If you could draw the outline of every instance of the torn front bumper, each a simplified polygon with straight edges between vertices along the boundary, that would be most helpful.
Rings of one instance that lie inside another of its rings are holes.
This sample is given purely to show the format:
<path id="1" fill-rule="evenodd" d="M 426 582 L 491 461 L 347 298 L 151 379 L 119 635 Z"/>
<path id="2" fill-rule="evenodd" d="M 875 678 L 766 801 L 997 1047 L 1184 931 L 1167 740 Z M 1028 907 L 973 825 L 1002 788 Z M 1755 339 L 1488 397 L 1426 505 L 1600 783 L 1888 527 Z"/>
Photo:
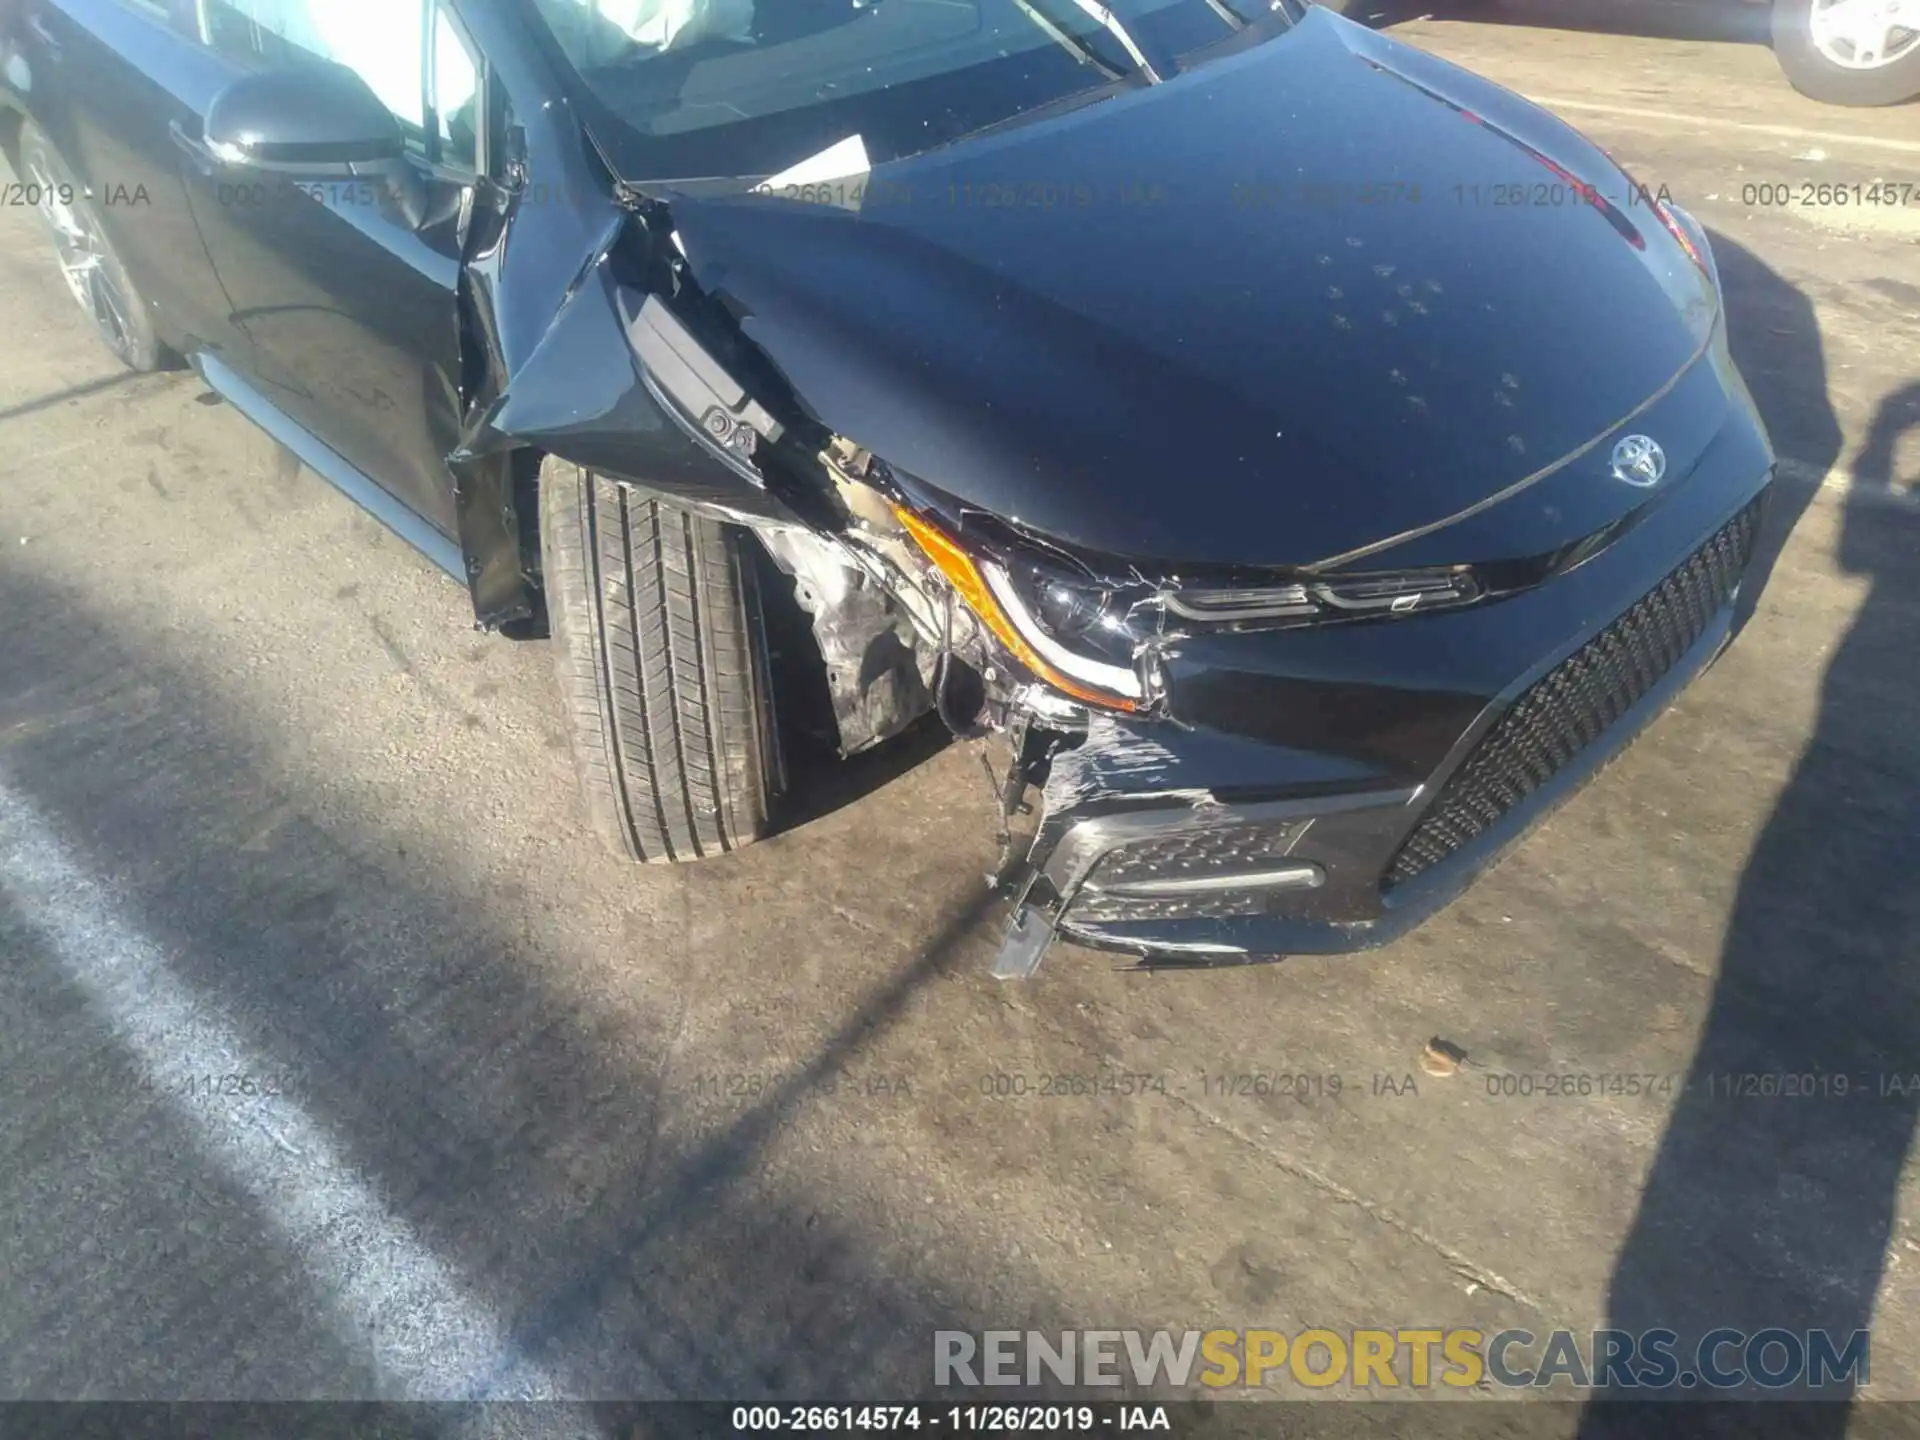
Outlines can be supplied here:
<path id="1" fill-rule="evenodd" d="M 1743 612 L 1741 589 L 1761 527 L 1772 458 L 1758 424 L 1737 424 L 1653 512 L 1593 559 L 1528 592 L 1477 608 L 1406 621 L 1223 639 L 1168 657 L 1170 722 L 1097 717 L 1080 744 L 1055 756 L 1043 793 L 1045 804 L 993 973 L 1005 979 L 1031 976 L 1055 937 L 1141 955 L 1156 964 L 1225 964 L 1295 953 L 1342 953 L 1385 945 L 1441 908 L 1528 829 L 1603 767 L 1725 648 Z"/>

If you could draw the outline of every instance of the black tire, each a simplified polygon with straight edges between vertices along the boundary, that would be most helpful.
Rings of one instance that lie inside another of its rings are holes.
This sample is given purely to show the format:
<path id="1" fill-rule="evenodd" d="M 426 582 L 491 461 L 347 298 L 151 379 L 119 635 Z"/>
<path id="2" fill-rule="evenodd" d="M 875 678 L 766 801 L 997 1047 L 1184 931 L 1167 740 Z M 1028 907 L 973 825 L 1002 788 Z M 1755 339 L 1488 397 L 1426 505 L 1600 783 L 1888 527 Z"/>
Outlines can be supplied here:
<path id="1" fill-rule="evenodd" d="M 1361 24 L 1376 27 L 1390 25 L 1409 18 L 1424 8 L 1441 10 L 1440 0 L 1434 0 L 1426 7 L 1417 6 L 1410 0 L 1308 0 L 1308 3 L 1319 6 Z"/>
<path id="2" fill-rule="evenodd" d="M 779 760 L 752 540 L 746 533 L 662 502 L 569 463 L 548 459 L 541 470 L 539 508 L 546 595 L 559 685 L 572 721 L 573 751 L 588 814 L 603 842 L 617 855 L 646 862 L 687 861 L 735 850 L 765 835 L 778 782 Z"/>
<path id="3" fill-rule="evenodd" d="M 30 121 L 23 124 L 18 138 L 16 172 L 26 199 L 35 204 L 53 236 L 64 279 L 103 343 L 130 368 L 144 373 L 175 367 L 179 359 L 159 340 L 151 308 L 136 287 L 114 249 L 86 189 L 40 129 Z"/>
<path id="4" fill-rule="evenodd" d="M 1812 24 L 1814 0 L 1775 0 L 1772 12 L 1772 39 L 1776 56 L 1794 87 L 1811 98 L 1832 104 L 1861 107 L 1890 105 L 1920 97 L 1920 45 L 1882 67 L 1870 69 L 1850 68 L 1826 54 L 1815 41 Z"/>

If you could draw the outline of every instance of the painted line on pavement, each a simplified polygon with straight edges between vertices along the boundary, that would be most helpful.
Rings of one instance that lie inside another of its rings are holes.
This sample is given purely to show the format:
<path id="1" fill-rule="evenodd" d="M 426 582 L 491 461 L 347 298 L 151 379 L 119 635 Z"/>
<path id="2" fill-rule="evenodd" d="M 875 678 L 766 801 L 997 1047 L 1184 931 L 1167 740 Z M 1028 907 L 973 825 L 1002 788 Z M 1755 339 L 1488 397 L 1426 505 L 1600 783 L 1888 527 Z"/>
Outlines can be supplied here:
<path id="1" fill-rule="evenodd" d="M 407 1221 L 382 1203 L 374 1183 L 345 1158 L 325 1127 L 289 1096 L 196 1096 L 191 1104 L 178 1104 L 173 1118 L 250 1198 L 306 1273 L 332 1327 L 375 1367 L 382 1398 L 416 1400 L 545 1399 L 563 1396 L 553 1379 L 515 1353 L 507 1326 L 486 1302 L 468 1292 Z M 51 826 L 0 775 L 0 892 L 41 938 L 71 980 L 102 1013 L 156 1095 L 173 1094 L 180 1074 L 272 1074 L 279 1068 L 251 1049 L 210 999 L 178 978 L 165 952 L 127 921 L 109 888 L 74 860 Z"/>

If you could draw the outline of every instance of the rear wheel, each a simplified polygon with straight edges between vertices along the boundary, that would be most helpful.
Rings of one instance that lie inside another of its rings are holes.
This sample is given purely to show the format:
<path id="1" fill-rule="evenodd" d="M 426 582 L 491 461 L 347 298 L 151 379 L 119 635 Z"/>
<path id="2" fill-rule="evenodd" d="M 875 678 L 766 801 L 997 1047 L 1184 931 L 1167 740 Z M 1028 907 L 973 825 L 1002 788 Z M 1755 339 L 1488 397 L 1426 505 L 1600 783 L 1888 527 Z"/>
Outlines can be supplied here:
<path id="1" fill-rule="evenodd" d="M 640 861 L 684 861 L 726 853 L 763 836 L 778 783 L 779 759 L 751 537 L 747 533 L 661 502 L 569 463 L 549 459 L 542 468 L 539 506 L 546 594 L 560 689 L 572 721 L 574 755 L 589 818 L 613 852 Z"/>
<path id="2" fill-rule="evenodd" d="M 149 307 L 120 262 L 82 185 L 40 129 L 30 122 L 23 125 L 18 142 L 18 175 L 26 200 L 34 205 L 51 232 L 64 281 L 103 342 L 129 367 L 140 372 L 167 368 L 175 361 L 157 337 Z"/>
<path id="3" fill-rule="evenodd" d="M 1920 97 L 1920 0 L 1775 0 L 1772 15 L 1773 44 L 1781 65 L 1796 88 L 1815 99 L 1841 105 L 1870 106 L 1891 104 Z"/>

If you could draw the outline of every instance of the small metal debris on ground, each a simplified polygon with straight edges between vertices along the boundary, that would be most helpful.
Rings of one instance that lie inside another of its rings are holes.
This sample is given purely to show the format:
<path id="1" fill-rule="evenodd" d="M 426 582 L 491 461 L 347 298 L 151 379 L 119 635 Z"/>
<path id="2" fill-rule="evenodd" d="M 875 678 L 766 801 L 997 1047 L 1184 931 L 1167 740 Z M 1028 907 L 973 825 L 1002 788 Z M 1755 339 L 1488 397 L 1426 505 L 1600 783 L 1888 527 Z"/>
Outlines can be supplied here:
<path id="1" fill-rule="evenodd" d="M 1432 1037 L 1424 1048 L 1420 1057 L 1420 1067 L 1426 1074 L 1437 1077 L 1447 1077 L 1455 1074 L 1467 1060 L 1467 1053 L 1455 1044 L 1439 1037 Z"/>

